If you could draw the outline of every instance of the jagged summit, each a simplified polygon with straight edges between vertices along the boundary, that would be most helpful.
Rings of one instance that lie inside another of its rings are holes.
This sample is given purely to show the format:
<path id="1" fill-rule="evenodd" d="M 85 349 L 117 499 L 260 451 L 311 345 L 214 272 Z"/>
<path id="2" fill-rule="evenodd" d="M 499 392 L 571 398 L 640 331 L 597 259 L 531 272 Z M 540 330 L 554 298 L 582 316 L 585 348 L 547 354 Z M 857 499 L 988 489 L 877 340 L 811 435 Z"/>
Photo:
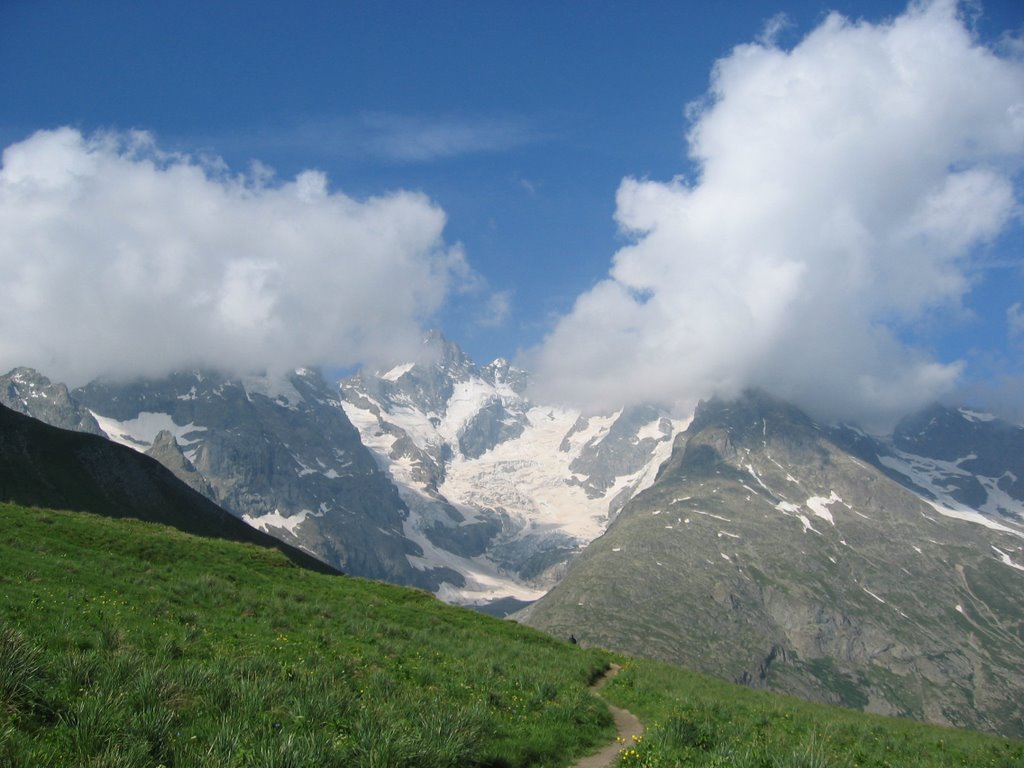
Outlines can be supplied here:
<path id="1" fill-rule="evenodd" d="M 341 382 L 345 410 L 382 466 L 390 474 L 411 512 L 406 528 L 407 536 L 422 545 L 427 561 L 445 562 L 467 575 L 468 585 L 444 592 L 450 600 L 476 600 L 510 594 L 527 600 L 537 596 L 556 579 L 562 564 L 605 528 L 622 501 L 650 482 L 659 463 L 667 454 L 678 425 L 657 409 L 636 409 L 585 419 L 576 411 L 534 403 L 527 397 L 528 374 L 502 358 L 478 367 L 455 344 L 432 332 L 423 343 L 436 351 L 424 361 L 407 363 L 376 374 L 363 372 Z"/>
<path id="2" fill-rule="evenodd" d="M 32 416 L 59 428 L 102 435 L 102 431 L 88 410 L 74 403 L 66 386 L 60 383 L 55 383 L 32 368 L 18 367 L 0 377 L 0 402 L 17 412 Z"/>

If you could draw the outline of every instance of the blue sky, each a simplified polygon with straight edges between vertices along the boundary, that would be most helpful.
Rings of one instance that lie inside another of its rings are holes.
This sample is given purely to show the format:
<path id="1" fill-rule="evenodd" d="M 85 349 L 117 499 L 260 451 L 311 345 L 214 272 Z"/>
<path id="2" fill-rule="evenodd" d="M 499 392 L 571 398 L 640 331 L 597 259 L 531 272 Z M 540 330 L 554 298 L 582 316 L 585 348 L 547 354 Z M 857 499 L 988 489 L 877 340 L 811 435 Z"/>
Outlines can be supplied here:
<path id="1" fill-rule="evenodd" d="M 703 170 L 690 154 L 686 135 L 696 119 L 686 106 L 707 96 L 715 62 L 756 41 L 785 52 L 797 46 L 834 11 L 881 26 L 906 11 L 904 2 L 785 1 L 740 3 L 612 2 L 260 3 L 86 3 L 7 0 L 0 7 L 0 144 L 9 148 L 38 132 L 69 125 L 88 140 L 99 132 L 147 131 L 158 152 L 222 159 L 228 174 L 250 174 L 254 160 L 275 172 L 278 185 L 311 168 L 324 172 L 328 189 L 362 201 L 401 190 L 417 192 L 444 216 L 443 248 L 457 250 L 462 261 L 435 293 L 414 296 L 410 324 L 437 324 L 479 361 L 528 353 L 525 360 L 550 369 L 566 349 L 556 344 L 537 348 L 560 325 L 557 337 L 574 350 L 582 343 L 570 332 L 574 302 L 608 277 L 615 255 L 644 235 L 623 233 L 616 217 L 623 178 L 668 184 L 679 174 L 695 185 Z M 958 390 L 1024 373 L 1020 362 L 1024 335 L 1011 308 L 1024 299 L 1020 213 L 1013 214 L 973 244 L 958 273 L 971 284 L 913 308 L 880 305 L 870 322 L 886 325 L 903 352 L 942 364 L 958 363 Z M 977 44 L 994 47 L 1005 60 L 1021 56 L 1005 38 L 1024 29 L 1024 8 L 1012 0 L 992 0 L 959 9 Z M 657 399 L 672 387 L 687 389 L 684 400 L 747 383 L 762 383 L 798 397 L 804 390 L 773 373 L 720 372 L 713 366 L 706 378 L 669 380 L 647 395 Z M 1001 151 L 998 161 L 1020 197 L 1020 146 Z M 592 380 L 618 380 L 608 358 L 574 368 Z M 595 406 L 621 393 L 611 384 L 592 395 Z M 572 373 L 554 371 L 552 393 Z M 933 392 L 950 392 L 948 376 Z M 352 364 L 355 355 L 342 355 L 337 364 Z M 61 369 L 60 349 L 48 359 Z"/>

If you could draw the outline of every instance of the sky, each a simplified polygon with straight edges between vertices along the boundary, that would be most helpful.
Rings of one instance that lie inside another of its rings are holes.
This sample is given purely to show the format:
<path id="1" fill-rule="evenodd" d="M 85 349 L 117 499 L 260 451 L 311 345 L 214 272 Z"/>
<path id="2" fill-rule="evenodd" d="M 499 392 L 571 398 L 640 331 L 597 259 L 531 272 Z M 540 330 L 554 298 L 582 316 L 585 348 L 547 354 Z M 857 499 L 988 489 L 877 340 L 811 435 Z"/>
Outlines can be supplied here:
<path id="1" fill-rule="evenodd" d="M 1 0 L 0 16 L 0 262 L 0 368 L 28 365 L 73 386 L 99 375 L 159 375 L 169 369 L 219 364 L 243 370 L 316 364 L 332 371 L 391 364 L 415 355 L 422 330 L 437 327 L 480 363 L 504 356 L 531 369 L 538 397 L 600 411 L 631 402 L 657 402 L 684 412 L 702 398 L 758 385 L 819 415 L 879 426 L 936 398 L 969 402 L 1024 419 L 1024 6 L 1015 0 L 982 3 L 784 0 L 727 3 L 611 2 L 154 3 Z"/>

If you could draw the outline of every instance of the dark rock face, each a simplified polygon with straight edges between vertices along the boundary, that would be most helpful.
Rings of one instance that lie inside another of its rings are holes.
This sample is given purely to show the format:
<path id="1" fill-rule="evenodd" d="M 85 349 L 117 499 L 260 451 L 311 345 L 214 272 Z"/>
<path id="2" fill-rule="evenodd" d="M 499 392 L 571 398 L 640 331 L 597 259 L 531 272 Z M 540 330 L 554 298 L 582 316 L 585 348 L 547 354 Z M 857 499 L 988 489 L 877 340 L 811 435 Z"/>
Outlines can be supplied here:
<path id="1" fill-rule="evenodd" d="M 525 418 L 523 413 L 513 413 L 506 409 L 500 399 L 495 398 L 485 404 L 469 421 L 459 439 L 459 447 L 462 454 L 469 458 L 477 458 L 500 443 L 521 435 L 525 428 Z"/>
<path id="2" fill-rule="evenodd" d="M 649 406 L 624 409 L 611 426 L 607 434 L 588 443 L 579 455 L 570 465 L 571 471 L 587 476 L 585 486 L 588 496 L 601 497 L 616 481 L 618 477 L 636 472 L 648 463 L 657 442 L 671 438 L 673 429 L 668 419 L 662 417 L 659 409 Z M 640 437 L 637 431 L 654 420 L 659 422 L 659 435 Z"/>
<path id="3" fill-rule="evenodd" d="M 885 439 L 869 436 L 848 427 L 833 428 L 830 436 L 854 455 L 873 464 L 890 477 L 925 498 L 954 509 L 969 509 L 994 518 L 1024 523 L 1024 429 L 970 410 L 934 405 L 900 421 L 891 437 Z"/>
<path id="4" fill-rule="evenodd" d="M 176 477 L 187 485 L 211 500 L 216 501 L 216 494 L 212 487 L 206 479 L 185 456 L 172 433 L 167 430 L 161 430 L 156 436 L 153 443 L 145 453 L 158 461 L 172 472 Z"/>
<path id="5" fill-rule="evenodd" d="M 891 442 L 899 451 L 950 465 L 935 470 L 944 470 L 937 483 L 946 489 L 953 499 L 971 507 L 1024 522 L 1024 428 L 1016 426 L 963 409 L 954 409 L 936 405 L 898 423 Z"/>

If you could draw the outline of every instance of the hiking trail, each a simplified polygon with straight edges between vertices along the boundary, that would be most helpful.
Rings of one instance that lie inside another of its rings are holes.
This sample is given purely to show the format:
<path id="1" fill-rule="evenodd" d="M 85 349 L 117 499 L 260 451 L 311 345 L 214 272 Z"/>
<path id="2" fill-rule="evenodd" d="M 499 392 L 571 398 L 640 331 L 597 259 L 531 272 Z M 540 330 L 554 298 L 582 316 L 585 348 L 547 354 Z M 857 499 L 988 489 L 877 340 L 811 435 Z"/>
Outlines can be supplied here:
<path id="1" fill-rule="evenodd" d="M 583 758 L 572 766 L 572 768 L 609 768 L 615 765 L 621 750 L 632 744 L 632 737 L 643 735 L 644 727 L 637 717 L 627 710 L 616 707 L 609 703 L 608 706 L 614 718 L 618 738 L 596 753 Z M 618 674 L 621 669 L 620 665 L 612 663 L 608 671 L 589 689 L 593 694 L 600 697 L 600 690 L 613 678 Z"/>

